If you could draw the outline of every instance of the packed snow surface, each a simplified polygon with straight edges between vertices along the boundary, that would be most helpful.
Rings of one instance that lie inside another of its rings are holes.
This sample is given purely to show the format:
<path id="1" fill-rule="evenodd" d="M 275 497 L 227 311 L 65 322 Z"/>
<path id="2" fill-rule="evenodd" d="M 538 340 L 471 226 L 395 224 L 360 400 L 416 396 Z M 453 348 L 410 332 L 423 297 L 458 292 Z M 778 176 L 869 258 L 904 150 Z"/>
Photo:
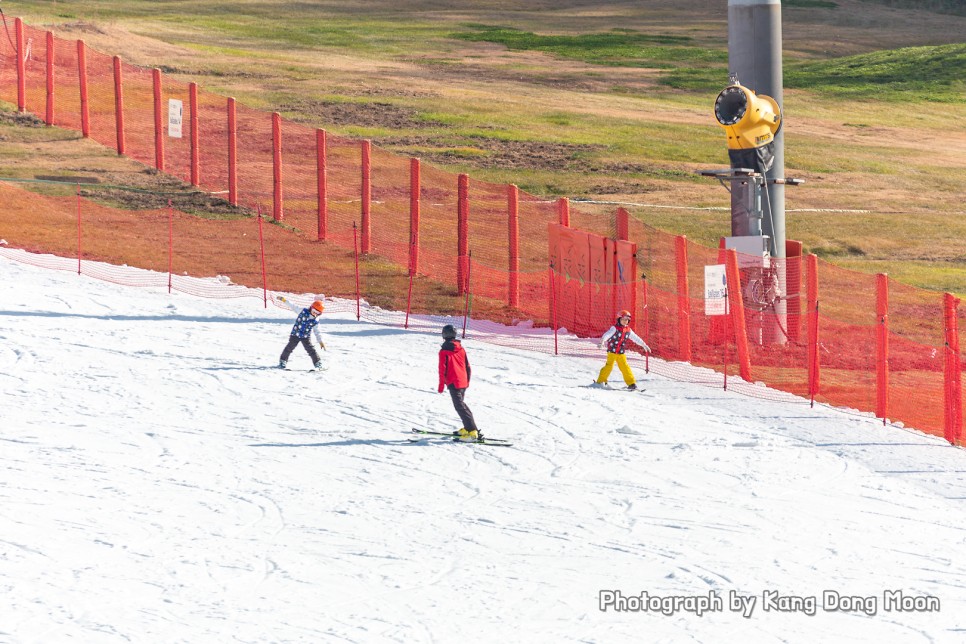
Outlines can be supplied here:
<path id="1" fill-rule="evenodd" d="M 438 335 L 361 321 L 333 306 L 323 314 L 325 372 L 309 372 L 310 358 L 297 346 L 286 371 L 274 369 L 295 315 L 256 298 L 204 299 L 160 288 L 133 288 L 2 259 L 0 314 L 0 641 L 7 642 L 881 642 L 966 642 L 966 454 L 942 440 L 853 413 L 801 403 L 771 402 L 646 374 L 639 358 L 631 360 L 644 393 L 588 388 L 603 361 L 526 352 L 488 343 L 486 332 L 470 333 L 464 343 L 474 371 L 467 399 L 484 434 L 513 441 L 513 447 L 490 447 L 432 439 L 410 442 L 410 427 L 450 431 L 460 426 L 447 394 L 436 393 Z"/>

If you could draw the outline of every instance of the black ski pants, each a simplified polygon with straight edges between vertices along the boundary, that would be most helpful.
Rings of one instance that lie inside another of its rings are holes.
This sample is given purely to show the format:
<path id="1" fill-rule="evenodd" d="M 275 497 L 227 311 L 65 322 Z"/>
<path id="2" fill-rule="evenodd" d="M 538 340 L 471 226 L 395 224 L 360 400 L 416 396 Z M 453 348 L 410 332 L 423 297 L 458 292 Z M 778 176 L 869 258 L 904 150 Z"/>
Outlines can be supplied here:
<path id="1" fill-rule="evenodd" d="M 448 387 L 454 407 L 462 422 L 465 429 L 470 430 L 478 430 L 473 416 L 471 411 L 467 406 L 464 400 L 466 388 L 457 388 L 451 384 Z"/>
<path id="2" fill-rule="evenodd" d="M 301 338 L 295 335 L 291 335 L 288 342 L 281 355 L 280 360 L 287 362 L 296 345 L 301 343 L 309 355 L 314 364 L 319 362 L 320 358 L 309 337 Z"/>

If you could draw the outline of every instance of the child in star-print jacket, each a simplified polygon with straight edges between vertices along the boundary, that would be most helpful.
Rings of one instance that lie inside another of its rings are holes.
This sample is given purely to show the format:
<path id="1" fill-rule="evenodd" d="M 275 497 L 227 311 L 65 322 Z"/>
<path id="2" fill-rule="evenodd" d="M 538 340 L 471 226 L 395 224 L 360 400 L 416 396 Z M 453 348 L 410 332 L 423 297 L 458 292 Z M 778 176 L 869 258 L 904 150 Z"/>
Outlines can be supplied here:
<path id="1" fill-rule="evenodd" d="M 301 308 L 289 302 L 282 296 L 277 296 L 276 299 L 298 314 L 290 334 L 290 338 L 281 355 L 278 367 L 284 369 L 291 354 L 297 344 L 301 343 L 309 355 L 316 369 L 322 368 L 321 359 L 310 341 L 310 337 L 313 333 L 322 350 L 326 350 L 318 326 L 318 317 L 324 310 L 324 306 L 321 300 L 315 300 L 309 307 Z"/>

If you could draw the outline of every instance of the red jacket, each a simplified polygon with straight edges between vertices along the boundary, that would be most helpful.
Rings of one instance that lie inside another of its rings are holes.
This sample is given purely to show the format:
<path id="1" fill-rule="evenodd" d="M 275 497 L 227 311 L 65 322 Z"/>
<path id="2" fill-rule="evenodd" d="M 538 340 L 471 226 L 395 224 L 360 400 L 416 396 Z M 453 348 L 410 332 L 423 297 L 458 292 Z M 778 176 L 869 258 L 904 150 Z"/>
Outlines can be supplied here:
<path id="1" fill-rule="evenodd" d="M 471 374 L 471 368 L 466 353 L 459 340 L 449 340 L 444 342 L 439 353 L 439 384 L 438 391 L 442 392 L 445 386 L 450 384 L 459 389 L 463 389 L 469 386 Z"/>

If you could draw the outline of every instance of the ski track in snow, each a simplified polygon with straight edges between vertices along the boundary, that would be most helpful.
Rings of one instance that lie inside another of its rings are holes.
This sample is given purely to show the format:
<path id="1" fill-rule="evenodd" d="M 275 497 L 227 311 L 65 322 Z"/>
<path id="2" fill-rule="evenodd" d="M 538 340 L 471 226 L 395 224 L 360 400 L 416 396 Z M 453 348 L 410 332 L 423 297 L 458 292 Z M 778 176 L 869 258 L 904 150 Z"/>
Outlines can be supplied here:
<path id="1" fill-rule="evenodd" d="M 323 317 L 326 372 L 306 373 L 311 361 L 298 346 L 285 372 L 273 368 L 295 316 L 252 300 L 207 300 L 151 288 L 125 288 L 69 273 L 43 270 L 0 258 L 6 297 L 0 305 L 0 392 L 4 408 L 0 445 L 0 582 L 3 597 L 0 642 L 267 641 L 445 642 L 449 641 L 960 642 L 966 635 L 966 565 L 958 555 L 966 541 L 966 455 L 940 439 L 827 408 L 765 401 L 644 374 L 642 362 L 632 363 L 645 395 L 587 388 L 603 360 L 555 357 L 466 340 L 474 375 L 466 399 L 485 434 L 514 441 L 512 448 L 457 444 L 433 438 L 410 443 L 411 426 L 446 432 L 459 425 L 447 394 L 436 394 L 437 335 L 379 326 L 327 311 Z M 728 609 L 708 614 L 599 611 L 598 592 L 604 588 L 660 596 L 735 592 L 758 597 L 750 618 Z M 819 597 L 825 589 L 878 598 L 878 613 L 818 611 L 815 616 L 762 609 L 762 591 Z M 941 598 L 939 613 L 885 612 L 881 594 L 891 589 Z"/>

